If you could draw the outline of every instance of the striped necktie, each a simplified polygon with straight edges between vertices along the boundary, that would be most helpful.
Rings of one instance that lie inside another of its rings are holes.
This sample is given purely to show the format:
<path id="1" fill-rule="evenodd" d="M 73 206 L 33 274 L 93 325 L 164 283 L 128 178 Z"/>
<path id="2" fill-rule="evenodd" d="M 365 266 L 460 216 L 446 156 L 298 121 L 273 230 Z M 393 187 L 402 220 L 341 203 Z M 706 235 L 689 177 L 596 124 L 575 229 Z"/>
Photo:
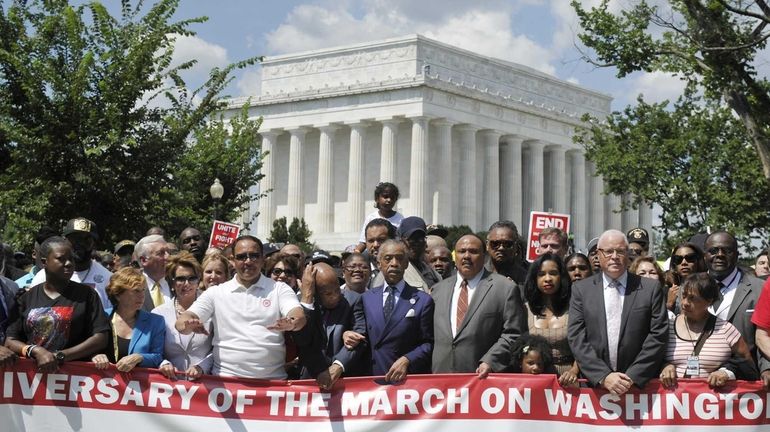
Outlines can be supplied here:
<path id="1" fill-rule="evenodd" d="M 463 279 L 463 280 L 460 286 L 460 292 L 457 303 L 456 312 L 456 324 L 455 328 L 456 332 L 458 332 L 464 319 L 467 312 L 468 306 L 468 287 L 467 280 Z"/>

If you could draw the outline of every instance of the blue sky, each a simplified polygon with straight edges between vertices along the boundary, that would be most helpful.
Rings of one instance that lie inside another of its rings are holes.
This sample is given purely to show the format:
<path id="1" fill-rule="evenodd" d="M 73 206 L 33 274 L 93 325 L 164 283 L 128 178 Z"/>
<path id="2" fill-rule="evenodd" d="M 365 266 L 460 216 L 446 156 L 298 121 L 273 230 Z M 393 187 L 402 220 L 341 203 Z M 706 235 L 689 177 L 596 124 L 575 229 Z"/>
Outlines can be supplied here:
<path id="1" fill-rule="evenodd" d="M 206 15 L 210 21 L 190 27 L 198 36 L 177 41 L 178 59 L 198 58 L 199 66 L 189 75 L 192 83 L 204 79 L 211 67 L 258 55 L 275 55 L 354 43 L 416 33 L 494 57 L 527 65 L 555 76 L 614 96 L 613 109 L 618 110 L 633 102 L 640 92 L 651 102 L 677 97 L 684 85 L 676 78 L 657 73 L 638 73 L 623 79 L 615 78 L 613 69 L 596 69 L 580 59 L 580 53 L 576 47 L 578 25 L 568 0 L 506 0 L 338 0 L 334 1 L 262 0 L 224 0 L 217 2 L 202 0 L 182 0 L 176 16 L 180 19 Z M 248 96 L 259 92 L 259 66 L 240 72 L 228 90 L 230 96 Z M 599 0 L 583 0 L 588 6 Z"/>

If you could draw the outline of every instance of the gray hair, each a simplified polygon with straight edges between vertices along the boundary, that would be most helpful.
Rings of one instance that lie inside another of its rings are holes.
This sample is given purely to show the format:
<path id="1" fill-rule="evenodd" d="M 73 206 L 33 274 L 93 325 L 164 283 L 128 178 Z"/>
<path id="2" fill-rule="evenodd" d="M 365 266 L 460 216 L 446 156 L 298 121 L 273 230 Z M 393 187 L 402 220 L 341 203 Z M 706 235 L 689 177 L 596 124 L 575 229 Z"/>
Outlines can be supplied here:
<path id="1" fill-rule="evenodd" d="M 158 242 L 166 243 L 166 241 L 162 235 L 150 235 L 144 237 L 137 242 L 134 248 L 134 257 L 138 258 L 141 257 L 145 257 L 146 250 L 148 246 L 153 243 L 160 243 Z"/>
<path id="2" fill-rule="evenodd" d="M 628 241 L 626 235 L 622 232 L 618 230 L 614 229 L 609 229 L 611 230 L 604 231 L 600 236 L 597 242 L 597 245 L 607 241 L 612 237 L 618 237 L 622 238 L 623 243 L 625 247 L 628 247 Z"/>

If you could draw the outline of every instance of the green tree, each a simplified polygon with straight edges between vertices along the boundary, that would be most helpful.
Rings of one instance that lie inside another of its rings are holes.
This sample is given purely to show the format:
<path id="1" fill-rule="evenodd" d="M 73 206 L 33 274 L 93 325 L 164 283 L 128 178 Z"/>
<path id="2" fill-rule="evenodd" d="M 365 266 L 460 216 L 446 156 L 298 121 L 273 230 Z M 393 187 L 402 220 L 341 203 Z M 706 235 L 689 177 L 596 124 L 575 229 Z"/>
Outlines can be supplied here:
<path id="1" fill-rule="evenodd" d="M 770 7 L 765 0 L 746 1 L 740 0 L 670 0 L 662 6 L 651 5 L 644 1 L 626 2 L 629 6 L 617 13 L 610 11 L 609 0 L 603 0 L 600 6 L 585 10 L 577 0 L 573 0 L 572 4 L 578 15 L 583 32 L 579 36 L 581 41 L 594 52 L 584 57 L 595 65 L 616 67 L 618 77 L 623 77 L 635 71 L 659 71 L 675 73 L 704 92 L 707 98 L 726 102 L 740 120 L 761 161 L 765 178 L 770 180 L 770 89 L 766 79 L 757 76 L 755 57 L 766 45 L 770 32 Z"/>
<path id="2" fill-rule="evenodd" d="M 313 251 L 314 245 L 309 241 L 312 234 L 307 225 L 304 219 L 293 218 L 291 223 L 287 226 L 287 217 L 282 217 L 273 221 L 273 223 L 269 238 L 269 242 L 292 244 L 298 245 L 303 251 L 308 252 Z"/>
<path id="3" fill-rule="evenodd" d="M 648 104 L 640 96 L 637 107 L 628 107 L 622 112 L 614 112 L 605 123 L 584 116 L 589 127 L 578 131 L 574 140 L 584 146 L 587 158 L 596 162 L 598 173 L 603 176 L 608 191 L 615 194 L 630 193 L 633 197 L 629 205 L 654 202 L 661 207 L 661 227 L 666 247 L 675 241 L 688 238 L 695 233 L 705 231 L 706 226 L 726 229 L 745 239 L 752 235 L 766 237 L 770 223 L 770 187 L 762 175 L 762 168 L 751 145 L 747 144 L 746 131 L 727 108 L 716 103 L 705 103 L 692 95 L 689 89 L 671 108 L 668 103 Z"/>
<path id="4" fill-rule="evenodd" d="M 31 245 L 31 237 L 40 225 L 62 226 L 69 217 L 84 216 L 96 221 L 103 241 L 110 242 L 120 237 L 139 238 L 150 225 L 159 224 L 174 234 L 188 222 L 199 223 L 211 213 L 211 203 L 206 201 L 203 191 L 215 176 L 225 180 L 225 169 L 234 176 L 244 173 L 244 163 L 253 164 L 254 149 L 243 156 L 240 138 L 224 139 L 222 121 L 209 118 L 223 106 L 220 94 L 231 80 L 231 71 L 256 63 L 255 57 L 210 72 L 209 78 L 199 89 L 188 89 L 181 75 L 195 64 L 194 60 L 173 66 L 174 39 L 179 35 L 193 35 L 190 26 L 207 18 L 172 21 L 179 0 L 161 0 L 146 9 L 141 1 L 122 0 L 120 18 L 112 17 L 99 1 L 73 6 L 65 0 L 31 0 L 0 4 L 0 184 L 0 230 L 7 241 L 19 246 Z M 227 192 L 222 204 L 223 214 L 230 214 L 242 204 L 243 185 L 232 177 L 223 182 Z M 190 159 L 212 148 L 220 150 L 214 166 L 204 166 Z M 253 126 L 243 126 L 243 136 L 251 136 Z M 258 141 L 250 142 L 258 150 Z"/>

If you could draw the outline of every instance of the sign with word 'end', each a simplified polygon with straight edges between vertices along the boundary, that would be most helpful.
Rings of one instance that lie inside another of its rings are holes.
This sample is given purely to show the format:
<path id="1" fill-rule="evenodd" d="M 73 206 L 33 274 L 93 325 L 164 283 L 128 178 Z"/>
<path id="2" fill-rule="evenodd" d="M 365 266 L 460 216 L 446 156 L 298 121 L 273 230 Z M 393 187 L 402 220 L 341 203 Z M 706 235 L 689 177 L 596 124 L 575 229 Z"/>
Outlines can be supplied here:
<path id="1" fill-rule="evenodd" d="M 240 226 L 235 224 L 215 220 L 213 224 L 209 245 L 208 248 L 217 248 L 222 250 L 233 243 L 236 240 L 240 233 Z"/>
<path id="2" fill-rule="evenodd" d="M 563 214 L 543 212 L 531 211 L 530 216 L 529 227 L 527 239 L 527 261 L 535 261 L 540 254 L 539 251 L 540 246 L 539 241 L 540 233 L 547 228 L 557 228 L 565 233 L 569 233 L 570 225 L 570 214 Z"/>

